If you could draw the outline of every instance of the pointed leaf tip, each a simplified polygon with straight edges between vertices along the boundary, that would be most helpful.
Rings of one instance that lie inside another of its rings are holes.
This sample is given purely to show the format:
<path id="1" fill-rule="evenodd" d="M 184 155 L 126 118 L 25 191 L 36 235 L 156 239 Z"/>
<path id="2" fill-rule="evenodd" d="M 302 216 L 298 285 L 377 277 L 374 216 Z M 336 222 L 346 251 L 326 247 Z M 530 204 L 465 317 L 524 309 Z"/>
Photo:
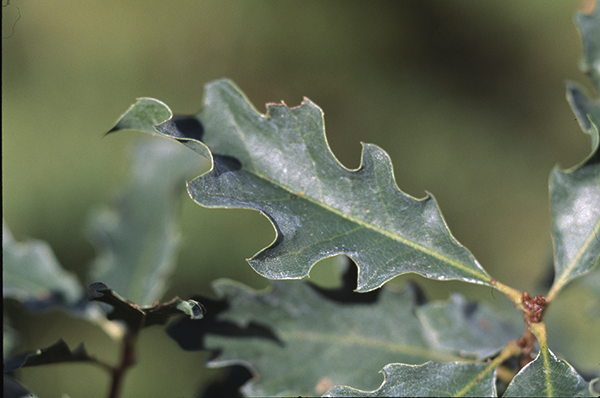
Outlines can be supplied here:
<path id="1" fill-rule="evenodd" d="M 153 98 L 139 98 L 119 119 L 113 128 L 109 130 L 106 134 L 110 134 L 120 130 L 125 130 L 129 129 L 142 131 L 155 134 L 156 133 L 155 126 L 163 123 L 172 118 L 173 114 L 169 107 L 161 101 Z"/>
<path id="2" fill-rule="evenodd" d="M 260 114 L 236 85 L 227 79 L 207 83 L 203 108 L 195 118 L 185 117 L 178 122 L 164 104 L 152 99 L 140 99 L 119 121 L 118 126 L 157 132 L 177 140 L 212 161 L 211 171 L 188 183 L 188 193 L 199 204 L 208 207 L 241 208 L 258 210 L 270 220 L 277 234 L 273 243 L 248 261 L 259 274 L 271 279 L 293 279 L 307 276 L 312 266 L 321 259 L 344 253 L 352 258 L 360 269 L 357 290 L 363 292 L 374 290 L 399 274 L 411 272 L 433 279 L 446 280 L 453 279 L 492 286 L 491 279 L 468 250 L 452 236 L 433 197 L 416 199 L 399 190 L 395 181 L 390 157 L 374 144 L 363 144 L 361 166 L 354 171 L 344 167 L 331 152 L 325 136 L 323 113 L 311 100 L 305 99 L 299 106 L 290 108 L 283 104 L 267 104 L 267 115 Z"/>

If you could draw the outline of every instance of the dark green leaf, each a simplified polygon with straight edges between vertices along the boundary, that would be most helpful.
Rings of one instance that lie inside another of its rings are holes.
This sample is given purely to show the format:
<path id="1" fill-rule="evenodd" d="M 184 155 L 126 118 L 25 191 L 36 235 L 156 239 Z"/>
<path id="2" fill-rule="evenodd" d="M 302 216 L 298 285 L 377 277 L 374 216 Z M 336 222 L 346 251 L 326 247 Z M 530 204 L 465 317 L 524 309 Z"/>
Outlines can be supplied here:
<path id="1" fill-rule="evenodd" d="M 593 385 L 600 381 L 597 379 L 591 382 L 586 382 L 576 371 L 573 367 L 566 362 L 556 357 L 547 347 L 543 347 L 534 361 L 525 366 L 513 379 L 509 385 L 503 397 L 521 397 L 525 396 L 554 397 L 598 396 L 598 393 L 593 391 Z"/>
<path id="2" fill-rule="evenodd" d="M 137 331 L 143 327 L 159 324 L 165 324 L 171 316 L 185 314 L 194 319 L 200 319 L 203 317 L 205 310 L 201 304 L 194 300 L 183 301 L 177 297 L 165 303 L 157 303 L 151 306 L 142 307 L 125 299 L 110 289 L 103 283 L 98 282 L 89 286 L 95 292 L 91 299 L 97 301 L 103 302 L 112 306 L 113 310 L 108 316 L 108 320 L 120 320 L 125 322 L 131 331 Z"/>
<path id="3" fill-rule="evenodd" d="M 56 363 L 71 362 L 97 362 L 94 358 L 89 356 L 81 343 L 75 350 L 71 351 L 66 343 L 61 339 L 56 343 L 49 347 L 35 351 L 31 351 L 18 356 L 7 362 L 4 366 L 4 371 L 7 372 L 13 371 L 21 367 L 26 367 L 43 365 Z"/>
<path id="4" fill-rule="evenodd" d="M 491 279 L 469 252 L 452 237 L 432 196 L 418 200 L 400 191 L 395 182 L 390 159 L 383 150 L 372 144 L 363 144 L 362 163 L 358 170 L 349 170 L 339 163 L 332 153 L 325 138 L 322 111 L 307 98 L 299 107 L 289 108 L 284 105 L 268 104 L 267 115 L 259 114 L 235 85 L 226 79 L 207 84 L 204 107 L 196 117 L 203 129 L 202 139 L 206 146 L 181 131 L 174 120 L 155 127 L 164 134 L 176 138 L 202 155 L 212 155 L 213 165 L 211 171 L 188 184 L 188 191 L 194 200 L 206 207 L 246 208 L 258 210 L 268 217 L 278 234 L 273 244 L 248 261 L 260 275 L 273 279 L 287 279 L 307 276 L 312 266 L 321 259 L 344 253 L 354 260 L 360 269 L 357 291 L 374 290 L 401 273 L 413 272 L 434 279 L 457 279 L 474 283 L 491 285 Z M 130 110 L 138 120 L 143 116 L 144 110 L 134 105 Z M 149 123 L 144 121 L 136 124 L 146 131 Z M 155 113 L 148 115 L 148 119 L 156 120 Z M 128 112 L 122 117 L 129 119 Z"/>
<path id="5" fill-rule="evenodd" d="M 567 88 L 567 98 L 582 128 L 591 138 L 592 150 L 589 156 L 579 165 L 570 170 L 563 171 L 556 166 L 550 175 L 550 191 L 552 222 L 552 229 L 555 251 L 555 280 L 548 297 L 550 301 L 571 279 L 588 272 L 597 265 L 600 258 L 600 158 L 599 147 L 600 104 L 598 100 L 590 100 L 577 86 L 570 84 Z M 581 63 L 582 69 L 592 77 L 597 89 L 600 89 L 600 12 L 598 6 L 591 15 L 577 14 L 576 20 L 580 29 L 584 46 L 584 55 Z"/>
<path id="6" fill-rule="evenodd" d="M 422 365 L 389 364 L 382 369 L 385 379 L 380 388 L 374 391 L 367 392 L 348 387 L 338 386 L 329 391 L 325 396 L 330 397 L 434 397 L 462 396 L 496 397 L 495 376 L 495 369 L 484 363 L 479 364 L 455 363 L 441 363 L 429 362 Z"/>
<path id="7" fill-rule="evenodd" d="M 76 306 L 84 297 L 84 290 L 74 274 L 63 269 L 48 244 L 38 240 L 30 240 L 22 243 L 15 241 L 7 226 L 3 222 L 3 297 L 15 299 L 25 303 L 44 303 L 48 305 Z"/>
<path id="8" fill-rule="evenodd" d="M 148 305 L 162 297 L 166 287 L 166 282 L 175 267 L 177 250 L 179 246 L 178 211 L 183 191 L 184 179 L 193 177 L 200 169 L 199 158 L 190 151 L 165 139 L 140 141 L 133 154 L 129 181 L 112 208 L 103 208 L 96 213 L 91 222 L 90 234 L 98 252 L 90 273 L 91 280 L 102 280 L 128 299 L 141 305 Z"/>
<path id="9" fill-rule="evenodd" d="M 309 284 L 290 281 L 275 282 L 267 292 L 257 292 L 235 282 L 222 280 L 214 283 L 215 292 L 228 303 L 228 308 L 218 316 L 220 320 L 235 323 L 241 330 L 260 327 L 273 337 L 245 335 L 237 337 L 229 335 L 206 335 L 204 349 L 218 350 L 221 354 L 209 363 L 212 367 L 239 364 L 249 367 L 258 377 L 244 386 L 244 393 L 256 396 L 271 396 L 280 394 L 303 395 L 322 394 L 335 385 L 353 385 L 365 389 L 375 389 L 382 381 L 377 372 L 385 365 L 396 362 L 419 364 L 432 360 L 443 362 L 468 361 L 467 357 L 482 356 L 484 352 L 493 353 L 518 334 L 499 322 L 491 311 L 474 308 L 470 314 L 462 315 L 472 327 L 480 330 L 470 332 L 480 340 L 452 346 L 446 344 L 446 336 L 455 335 L 447 324 L 423 323 L 416 315 L 415 297 L 411 288 L 400 291 L 382 289 L 376 302 L 371 304 L 359 303 L 352 304 L 336 302 L 325 297 Z M 480 337 L 490 327 L 498 327 L 506 333 L 503 337 L 495 336 L 487 340 Z M 463 299 L 456 299 L 452 304 L 444 304 L 451 310 L 464 311 Z M 193 334 L 184 337 L 180 335 L 178 339 L 182 345 L 189 345 L 181 339 L 197 341 L 201 336 Z M 430 321 L 431 312 L 422 318 Z M 454 324 L 460 331 L 464 330 L 464 326 Z"/>

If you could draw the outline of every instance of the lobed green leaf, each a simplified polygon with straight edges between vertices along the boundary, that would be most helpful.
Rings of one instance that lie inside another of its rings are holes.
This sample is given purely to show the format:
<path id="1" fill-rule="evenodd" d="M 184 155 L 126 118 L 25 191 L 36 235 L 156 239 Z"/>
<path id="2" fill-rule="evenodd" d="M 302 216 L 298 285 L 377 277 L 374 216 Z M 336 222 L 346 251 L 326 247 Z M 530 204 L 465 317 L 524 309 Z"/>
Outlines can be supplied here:
<path id="1" fill-rule="evenodd" d="M 575 84 L 568 84 L 567 89 L 567 98 L 583 130 L 591 137 L 592 149 L 591 154 L 579 165 L 565 172 L 556 166 L 550 175 L 550 195 L 552 222 L 552 230 L 555 254 L 555 280 L 548 297 L 550 301 L 572 279 L 588 272 L 598 265 L 600 257 L 600 158 L 599 147 L 600 105 L 599 99 L 591 100 Z M 582 36 L 584 47 L 584 55 L 581 62 L 582 70 L 590 75 L 597 89 L 600 89 L 600 7 L 596 7 L 591 15 L 577 14 L 576 20 Z"/>
<path id="2" fill-rule="evenodd" d="M 451 314 L 461 314 L 454 324 L 432 322 L 440 303 L 433 303 L 417 306 L 414 290 L 409 288 L 402 290 L 382 289 L 376 301 L 370 304 L 362 303 L 339 302 L 326 297 L 309 284 L 289 281 L 277 281 L 266 291 L 259 292 L 232 281 L 220 280 L 213 284 L 216 294 L 227 303 L 227 309 L 218 315 L 219 322 L 232 322 L 242 330 L 259 327 L 265 331 L 261 336 L 223 334 L 207 334 L 203 349 L 218 350 L 219 355 L 209 362 L 210 366 L 218 367 L 239 364 L 247 367 L 257 376 L 243 387 L 244 393 L 255 396 L 294 395 L 321 395 L 335 385 L 356 385 L 364 389 L 375 388 L 381 381 L 378 371 L 389 363 L 421 364 L 431 360 L 441 362 L 469 362 L 497 352 L 510 340 L 519 337 L 519 330 L 508 322 L 499 320 L 497 315 L 483 305 L 466 307 L 465 300 L 456 295 L 451 302 L 442 304 Z M 181 330 L 169 333 L 183 346 L 194 346 L 200 335 L 183 324 L 172 326 Z M 468 336 L 474 336 L 474 340 L 462 339 L 452 345 L 446 343 L 452 336 L 464 332 L 465 328 L 473 329 Z M 486 333 L 491 334 L 489 338 L 481 337 Z M 489 328 L 499 328 L 492 332 Z"/>
<path id="3" fill-rule="evenodd" d="M 155 127 L 157 131 L 180 141 L 203 156 L 210 155 L 213 163 L 210 172 L 188 183 L 189 194 L 199 204 L 209 207 L 244 208 L 258 210 L 270 220 L 276 231 L 275 241 L 248 261 L 258 273 L 270 279 L 293 279 L 307 276 L 312 266 L 319 260 L 339 254 L 345 254 L 352 258 L 360 269 L 357 290 L 362 292 L 376 289 L 397 275 L 411 272 L 435 279 L 454 279 L 491 286 L 491 279 L 466 248 L 459 244 L 450 233 L 432 195 L 419 200 L 400 191 L 394 179 L 391 161 L 383 150 L 373 144 L 364 144 L 360 169 L 350 170 L 341 165 L 330 150 L 325 137 L 322 111 L 307 98 L 299 107 L 289 108 L 285 105 L 267 104 L 267 115 L 259 114 L 235 85 L 227 80 L 218 80 L 206 86 L 204 107 L 196 117 L 169 121 Z M 198 127 L 192 136 L 178 127 L 196 121 Z M 132 111 L 139 119 L 144 112 L 136 103 L 123 117 L 127 119 Z M 148 131 L 148 123 L 139 123 L 144 131 Z M 148 120 L 156 120 L 155 114 L 148 114 Z M 118 121 L 117 129 L 126 124 Z"/>

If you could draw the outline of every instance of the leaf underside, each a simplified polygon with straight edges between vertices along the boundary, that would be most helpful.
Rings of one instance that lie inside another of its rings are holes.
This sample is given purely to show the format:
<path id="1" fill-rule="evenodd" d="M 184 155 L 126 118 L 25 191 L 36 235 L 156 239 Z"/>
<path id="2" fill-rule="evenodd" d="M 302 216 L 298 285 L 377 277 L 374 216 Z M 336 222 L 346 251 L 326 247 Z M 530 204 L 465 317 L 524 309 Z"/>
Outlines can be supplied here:
<path id="1" fill-rule="evenodd" d="M 188 193 L 198 204 L 208 207 L 244 208 L 258 210 L 270 220 L 276 231 L 275 241 L 248 261 L 259 274 L 271 279 L 295 279 L 307 276 L 312 266 L 321 259 L 344 253 L 354 260 L 359 268 L 357 291 L 366 292 L 377 288 L 396 276 L 408 272 L 439 280 L 456 279 L 473 283 L 491 285 L 491 279 L 466 248 L 459 244 L 450 233 L 433 197 L 429 194 L 423 199 L 416 199 L 400 191 L 394 179 L 391 161 L 383 150 L 373 144 L 363 144 L 361 167 L 356 170 L 350 170 L 341 165 L 330 150 L 325 137 L 322 110 L 306 98 L 300 106 L 291 108 L 281 104 L 267 104 L 267 115 L 260 115 L 241 92 L 230 80 L 218 80 L 206 85 L 204 107 L 197 116 L 170 118 L 149 131 L 147 120 L 160 120 L 169 108 L 157 100 L 141 99 L 121 118 L 114 130 L 134 128 L 154 133 L 158 131 L 183 143 L 201 155 L 212 158 L 212 169 L 188 184 Z M 142 122 L 143 108 L 152 110 Z M 153 110 L 161 104 L 165 107 L 158 112 Z M 195 124 L 195 129 L 186 128 Z"/>

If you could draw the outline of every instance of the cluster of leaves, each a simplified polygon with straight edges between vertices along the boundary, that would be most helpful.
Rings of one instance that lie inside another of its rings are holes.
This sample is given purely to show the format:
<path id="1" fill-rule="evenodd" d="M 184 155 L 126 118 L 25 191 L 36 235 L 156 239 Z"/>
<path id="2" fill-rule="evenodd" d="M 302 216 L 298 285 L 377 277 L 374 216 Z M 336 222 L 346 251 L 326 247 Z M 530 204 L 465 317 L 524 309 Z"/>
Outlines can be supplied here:
<path id="1" fill-rule="evenodd" d="M 167 142 L 146 141 L 138 145 L 132 157 L 131 176 L 126 188 L 117 198 L 114 205 L 97 209 L 90 218 L 89 237 L 97 246 L 98 255 L 91 265 L 88 276 L 90 281 L 104 281 L 92 283 L 87 290 L 74 274 L 63 269 L 47 243 L 35 240 L 16 242 L 7 226 L 3 224 L 3 298 L 16 300 L 31 311 L 61 309 L 76 317 L 83 318 L 101 327 L 111 336 L 123 341 L 123 355 L 120 362 L 113 366 L 88 355 L 83 345 L 71 351 L 63 340 L 49 347 L 21 354 L 10 358 L 17 344 L 18 334 L 7 327 L 8 323 L 5 318 L 4 348 L 5 396 L 20 396 L 28 390 L 6 375 L 22 367 L 64 362 L 90 362 L 98 364 L 114 375 L 111 396 L 116 396 L 124 373 L 133 362 L 135 340 L 142 328 L 158 324 L 165 324 L 171 316 L 184 314 L 193 319 L 201 319 L 205 311 L 201 304 L 193 300 L 184 301 L 176 297 L 165 303 L 157 302 L 164 294 L 166 282 L 174 267 L 178 244 L 177 205 L 181 196 L 178 187 L 194 173 L 199 164 L 188 152 Z"/>
<path id="2" fill-rule="evenodd" d="M 150 185 L 135 188 L 119 202 L 119 212 L 99 216 L 94 230 L 101 253 L 92 268 L 93 279 L 108 284 L 93 284 L 94 299 L 114 306 L 107 320 L 125 320 L 125 344 L 144 326 L 164 322 L 170 314 L 181 312 L 191 315 L 170 325 L 166 332 L 186 350 L 212 350 L 209 367 L 240 365 L 249 370 L 251 379 L 243 378 L 242 392 L 249 395 L 402 396 L 497 396 L 500 388 L 505 396 L 595 396 L 600 380 L 586 381 L 573 367 L 549 350 L 543 314 L 561 291 L 574 278 L 598 269 L 600 246 L 600 166 L 599 142 L 600 102 L 588 98 L 578 86 L 569 83 L 566 94 L 584 132 L 591 136 L 592 153 L 580 164 L 569 170 L 553 169 L 550 178 L 550 190 L 555 279 L 547 295 L 533 298 L 493 279 L 466 248 L 452 236 L 432 195 L 417 200 L 397 188 L 389 155 L 375 145 L 364 143 L 360 168 L 350 171 L 337 161 L 326 142 L 322 111 L 307 98 L 297 107 L 269 103 L 266 115 L 259 114 L 232 81 L 218 80 L 206 85 L 204 106 L 196 116 L 175 116 L 162 101 L 142 97 L 123 115 L 111 133 L 130 128 L 173 139 L 192 150 L 159 164 L 153 160 L 150 168 L 173 173 L 169 178 L 141 179 Z M 210 171 L 186 184 L 192 200 L 205 207 L 255 209 L 268 218 L 277 232 L 273 243 L 248 260 L 255 272 L 274 281 L 266 291 L 256 291 L 234 281 L 218 280 L 212 285 L 220 300 L 200 299 L 149 304 L 161 296 L 165 275 L 172 266 L 176 242 L 172 219 L 171 187 L 160 191 L 154 181 L 179 182 L 199 155 L 212 162 Z M 430 279 L 459 281 L 488 286 L 505 294 L 525 316 L 517 322 L 486 304 L 472 304 L 456 293 L 447 302 L 426 302 L 413 284 L 399 290 L 384 286 L 390 279 L 410 272 Z M 38 302 L 50 299 L 91 318 L 91 304 L 79 302 L 83 294 L 71 276 L 61 276 L 55 286 L 36 291 L 25 264 L 23 247 L 8 238 L 9 259 L 19 263 L 4 290 L 5 296 Z M 589 74 L 596 88 L 600 88 L 600 7 L 591 14 L 575 17 L 584 41 L 583 70 Z M 326 291 L 301 280 L 320 259 L 341 255 L 344 282 L 340 288 Z M 93 360 L 81 348 L 63 355 L 60 347 L 18 357 L 10 369 L 41 362 L 48 351 L 62 360 Z M 163 208 L 138 208 L 126 199 L 138 195 L 139 202 Z M 57 273 L 56 265 L 44 265 L 48 273 Z M 157 199 L 154 188 L 167 196 Z"/>

